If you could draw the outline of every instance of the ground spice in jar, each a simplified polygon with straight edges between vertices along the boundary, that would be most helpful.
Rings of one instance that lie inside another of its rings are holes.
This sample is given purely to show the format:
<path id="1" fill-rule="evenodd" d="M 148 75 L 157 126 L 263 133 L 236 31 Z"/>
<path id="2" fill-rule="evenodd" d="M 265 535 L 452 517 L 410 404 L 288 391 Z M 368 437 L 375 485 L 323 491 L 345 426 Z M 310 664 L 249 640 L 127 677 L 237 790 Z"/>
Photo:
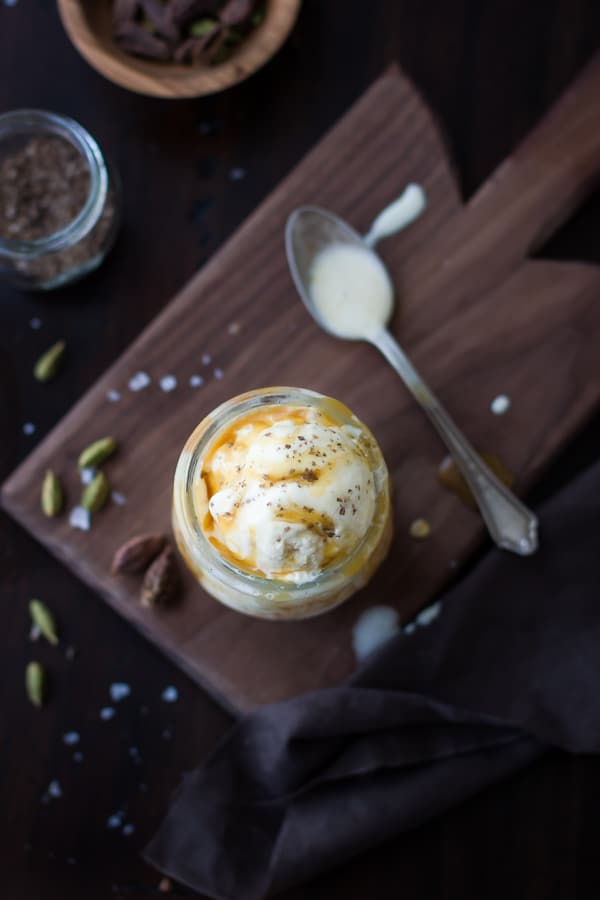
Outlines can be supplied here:
<path id="1" fill-rule="evenodd" d="M 46 239 L 67 227 L 83 209 L 90 192 L 91 179 L 87 161 L 80 151 L 68 141 L 56 135 L 41 135 L 30 138 L 17 149 L 0 159 L 0 240 L 27 242 Z M 108 248 L 116 221 L 116 204 L 113 188 L 109 186 L 104 208 L 94 227 L 82 238 L 59 250 L 13 258 L 12 266 L 33 285 L 46 286 L 55 280 L 66 282 L 91 269 Z"/>

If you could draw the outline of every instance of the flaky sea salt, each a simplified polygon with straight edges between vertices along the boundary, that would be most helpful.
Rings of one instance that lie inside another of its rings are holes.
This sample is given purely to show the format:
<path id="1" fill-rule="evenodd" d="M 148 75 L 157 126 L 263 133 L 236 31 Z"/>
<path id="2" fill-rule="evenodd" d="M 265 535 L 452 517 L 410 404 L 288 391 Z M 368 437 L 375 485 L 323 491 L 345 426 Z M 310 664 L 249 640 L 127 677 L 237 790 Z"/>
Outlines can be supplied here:
<path id="1" fill-rule="evenodd" d="M 42 326 L 42 320 L 38 317 L 33 317 L 30 321 L 30 327 L 34 330 L 39 330 Z"/>
<path id="2" fill-rule="evenodd" d="M 211 364 L 212 358 L 210 354 L 206 353 L 201 356 L 201 360 L 202 364 L 206 366 Z"/>
<path id="3" fill-rule="evenodd" d="M 32 623 L 29 634 L 30 641 L 36 641 L 40 638 L 41 634 L 41 630 L 38 625 Z"/>
<path id="4" fill-rule="evenodd" d="M 23 424 L 22 429 L 24 434 L 29 436 L 34 434 L 36 430 L 35 424 L 31 422 L 27 422 Z"/>
<path id="5" fill-rule="evenodd" d="M 105 721 L 107 721 L 111 719 L 115 716 L 116 712 L 113 707 L 103 707 L 100 711 L 100 718 Z"/>
<path id="6" fill-rule="evenodd" d="M 245 177 L 246 173 L 245 169 L 241 167 L 235 167 L 230 170 L 229 175 L 230 180 L 235 182 L 241 180 Z"/>
<path id="7" fill-rule="evenodd" d="M 139 371 L 128 381 L 128 386 L 131 391 L 136 392 L 144 389 L 150 385 L 151 379 L 147 373 L 143 371 Z"/>
<path id="8" fill-rule="evenodd" d="M 51 797 L 55 799 L 61 798 L 63 794 L 61 786 L 58 780 L 54 779 L 49 785 L 47 790 L 47 794 Z"/>
<path id="9" fill-rule="evenodd" d="M 129 754 L 133 761 L 137 763 L 141 763 L 141 755 L 139 749 L 135 746 L 131 746 L 129 749 Z"/>
<path id="10" fill-rule="evenodd" d="M 120 811 L 115 813 L 108 817 L 106 824 L 108 829 L 113 829 L 120 828 L 122 824 L 123 818 L 124 813 Z"/>
<path id="11" fill-rule="evenodd" d="M 240 332 L 241 328 L 240 323 L 236 321 L 232 321 L 228 326 L 227 330 L 230 335 L 236 335 Z"/>
<path id="12" fill-rule="evenodd" d="M 175 376 L 171 374 L 167 374 L 161 378 L 159 383 L 161 388 L 164 392 L 171 392 L 175 390 L 177 386 L 177 380 Z"/>
<path id="13" fill-rule="evenodd" d="M 120 392 L 114 389 L 112 389 L 107 392 L 106 397 L 108 401 L 113 403 L 118 402 L 121 398 Z"/>
<path id="14" fill-rule="evenodd" d="M 189 379 L 189 385 L 194 388 L 202 386 L 204 383 L 204 379 L 201 375 L 193 374 Z"/>
<path id="15" fill-rule="evenodd" d="M 124 506 L 127 502 L 125 495 L 114 490 L 111 494 L 111 498 L 114 503 L 119 506 Z"/>
<path id="16" fill-rule="evenodd" d="M 424 609 L 417 615 L 415 620 L 416 624 L 423 627 L 431 624 L 440 614 L 442 609 L 442 605 L 439 601 Z"/>
<path id="17" fill-rule="evenodd" d="M 122 830 L 122 834 L 126 837 L 130 836 L 135 832 L 135 828 L 133 824 L 129 823 L 125 824 Z"/>
<path id="18" fill-rule="evenodd" d="M 109 690 L 110 695 L 113 702 L 119 702 L 129 696 L 131 692 L 131 689 L 129 684 L 122 682 L 115 682 L 110 685 Z"/>
<path id="19" fill-rule="evenodd" d="M 177 701 L 179 696 L 177 688 L 174 686 L 168 686 L 161 692 L 161 699 L 168 703 L 173 703 Z"/>
<path id="20" fill-rule="evenodd" d="M 96 474 L 96 469 L 92 467 L 85 467 L 80 469 L 80 479 L 82 484 L 86 485 L 90 484 L 93 480 Z"/>
<path id="21" fill-rule="evenodd" d="M 64 733 L 63 738 L 63 742 L 68 746 L 72 746 L 78 744 L 80 740 L 80 736 L 78 732 L 74 731 Z"/>
<path id="22" fill-rule="evenodd" d="M 503 415 L 511 408 L 511 398 L 503 394 L 494 398 L 490 404 L 490 408 L 493 414 L 498 416 Z"/>
<path id="23" fill-rule="evenodd" d="M 85 531 L 89 531 L 91 527 L 91 516 L 90 511 L 81 506 L 75 506 L 71 511 L 69 515 L 69 523 L 71 527 Z"/>
<path id="24" fill-rule="evenodd" d="M 224 373 L 222 369 L 220 368 L 215 368 L 213 372 L 214 378 L 217 380 L 222 380 Z"/>
<path id="25" fill-rule="evenodd" d="M 361 661 L 392 637 L 400 630 L 400 622 L 397 610 L 387 606 L 373 606 L 366 610 L 360 615 L 353 628 L 352 642 L 356 658 Z"/>

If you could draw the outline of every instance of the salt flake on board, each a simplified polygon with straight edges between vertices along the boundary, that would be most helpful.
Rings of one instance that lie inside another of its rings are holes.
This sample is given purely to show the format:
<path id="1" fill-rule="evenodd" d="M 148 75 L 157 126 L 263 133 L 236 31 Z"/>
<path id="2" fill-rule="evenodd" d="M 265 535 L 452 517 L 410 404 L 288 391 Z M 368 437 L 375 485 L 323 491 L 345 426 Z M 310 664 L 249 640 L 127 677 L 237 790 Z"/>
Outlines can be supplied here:
<path id="1" fill-rule="evenodd" d="M 80 480 L 83 485 L 87 485 L 91 483 L 94 479 L 97 470 L 93 467 L 84 467 L 80 469 Z"/>
<path id="2" fill-rule="evenodd" d="M 151 379 L 147 372 L 139 371 L 129 380 L 128 385 L 129 389 L 134 392 L 137 392 L 144 389 L 150 385 Z"/>
<path id="3" fill-rule="evenodd" d="M 69 523 L 71 527 L 85 531 L 89 531 L 91 527 L 91 516 L 90 511 L 81 506 L 77 505 L 71 511 L 69 517 Z"/>
<path id="4" fill-rule="evenodd" d="M 30 321 L 30 327 L 34 330 L 39 330 L 42 326 L 42 322 L 41 318 L 37 317 L 33 317 Z"/>
<path id="5" fill-rule="evenodd" d="M 204 383 L 204 379 L 201 375 L 193 374 L 189 379 L 189 385 L 194 388 L 201 387 Z"/>
<path id="6" fill-rule="evenodd" d="M 100 711 L 100 717 L 103 721 L 107 721 L 111 719 L 115 716 L 116 712 L 113 707 L 103 707 Z"/>
<path id="7" fill-rule="evenodd" d="M 173 703 L 177 701 L 179 696 L 177 688 L 174 686 L 168 686 L 161 692 L 161 699 L 168 703 Z"/>
<path id="8" fill-rule="evenodd" d="M 202 364 L 206 366 L 210 365 L 212 358 L 210 354 L 206 353 L 201 356 L 201 360 Z"/>
<path id="9" fill-rule="evenodd" d="M 114 389 L 112 389 L 106 392 L 106 399 L 110 402 L 114 402 L 112 403 L 118 402 L 121 398 L 120 392 Z"/>
<path id="10" fill-rule="evenodd" d="M 161 388 L 164 392 L 171 392 L 175 390 L 177 386 L 177 378 L 171 374 L 167 374 L 161 378 L 159 383 Z"/>
<path id="11" fill-rule="evenodd" d="M 78 732 L 74 731 L 64 733 L 63 738 L 63 743 L 68 746 L 72 746 L 78 744 L 80 740 L 80 736 Z"/>
<path id="12" fill-rule="evenodd" d="M 28 436 L 32 435 L 36 432 L 36 427 L 34 423 L 30 422 L 25 422 L 22 427 L 23 433 Z"/>
<path id="13" fill-rule="evenodd" d="M 119 506 L 124 506 L 127 502 L 125 495 L 114 490 L 111 494 L 111 498 L 114 503 Z"/>
<path id="14" fill-rule="evenodd" d="M 512 404 L 510 397 L 502 393 L 493 399 L 490 405 L 491 412 L 498 416 L 503 415 L 510 410 Z"/>
<path id="15" fill-rule="evenodd" d="M 213 374 L 216 380 L 220 380 L 224 377 L 224 373 L 222 369 L 220 368 L 215 368 L 213 372 Z"/>

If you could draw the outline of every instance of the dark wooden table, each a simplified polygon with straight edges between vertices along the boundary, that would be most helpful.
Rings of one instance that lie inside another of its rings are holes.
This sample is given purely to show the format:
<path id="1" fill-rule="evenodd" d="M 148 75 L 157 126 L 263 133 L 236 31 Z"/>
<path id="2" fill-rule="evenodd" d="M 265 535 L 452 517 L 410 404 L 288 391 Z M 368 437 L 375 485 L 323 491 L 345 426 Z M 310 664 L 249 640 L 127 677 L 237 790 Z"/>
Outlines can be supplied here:
<path id="1" fill-rule="evenodd" d="M 124 225 L 118 245 L 101 270 L 79 286 L 48 296 L 25 295 L 0 286 L 1 476 L 6 476 L 305 152 L 390 61 L 398 59 L 437 112 L 449 138 L 466 195 L 470 195 L 564 87 L 600 43 L 600 6 L 593 0 L 524 3 L 520 0 L 306 0 L 297 28 L 282 52 L 262 72 L 237 88 L 215 98 L 174 102 L 143 99 L 109 84 L 87 66 L 68 43 L 51 0 L 0 0 L 0 111 L 29 106 L 47 108 L 74 116 L 90 129 L 120 169 L 125 191 Z M 138 853 L 159 823 L 181 774 L 203 759 L 230 724 L 230 718 L 15 525 L 2 516 L 0 550 L 1 567 L 0 896 L 9 900 L 70 900 L 157 895 L 158 875 L 142 863 Z M 324 876 L 288 898 L 397 898 L 569 898 L 598 896 L 597 819 L 600 762 L 553 753 L 508 782 L 489 790 L 447 815 Z M 60 617 L 64 639 L 60 652 L 41 646 L 34 651 L 52 670 L 52 701 L 39 713 L 24 699 L 23 672 L 32 652 L 26 602 L 35 595 L 45 600 Z M 600 195 L 596 193 L 544 250 L 549 256 L 600 261 Z M 559 459 L 536 494 L 548 494 L 600 453 L 600 421 L 595 421 Z M 52 340 L 64 336 L 69 342 L 69 365 L 58 390 L 43 391 L 30 375 L 33 361 Z M 99 708 L 109 704 L 109 684 L 124 681 L 133 689 L 110 722 L 99 719 Z M 128 837 L 106 823 L 119 810 L 135 829 Z M 167 684 L 178 687 L 179 702 L 169 705 L 159 698 Z M 66 747 L 62 736 L 72 730 L 82 735 L 78 746 Z M 53 779 L 61 785 L 61 798 L 44 797 Z M 22 424 L 35 422 L 35 435 L 25 436 Z M 39 331 L 29 327 L 33 316 L 43 320 Z M 67 660 L 65 647 L 74 647 L 75 657 Z"/>

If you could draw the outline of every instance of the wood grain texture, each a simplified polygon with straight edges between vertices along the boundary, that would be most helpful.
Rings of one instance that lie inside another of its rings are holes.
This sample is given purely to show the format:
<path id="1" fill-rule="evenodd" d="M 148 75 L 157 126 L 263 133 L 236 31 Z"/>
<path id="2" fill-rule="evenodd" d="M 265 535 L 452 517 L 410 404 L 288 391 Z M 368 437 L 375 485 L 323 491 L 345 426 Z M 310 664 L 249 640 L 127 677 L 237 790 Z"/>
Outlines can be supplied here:
<path id="1" fill-rule="evenodd" d="M 435 125 L 414 88 L 395 70 L 382 77 L 250 218 L 4 485 L 3 503 L 14 516 L 190 674 L 227 705 L 239 710 L 337 682 L 352 670 L 351 627 L 362 610 L 375 602 L 395 604 L 405 619 L 430 599 L 482 538 L 479 519 L 435 483 L 435 470 L 445 451 L 392 372 L 369 347 L 333 341 L 314 326 L 294 294 L 283 253 L 282 236 L 286 217 L 297 204 L 313 203 L 334 209 L 360 229 L 410 180 L 423 183 L 429 198 L 428 211 L 412 229 L 382 245 L 381 252 L 398 286 L 400 302 L 394 329 L 458 422 L 477 446 L 500 454 L 525 488 L 597 404 L 600 393 L 600 364 L 586 337 L 600 327 L 600 269 L 592 266 L 524 260 L 533 240 L 557 225 L 591 181 L 600 161 L 599 60 L 595 60 L 529 139 L 464 208 Z M 256 621 L 228 611 L 203 593 L 188 576 L 182 606 L 159 614 L 139 608 L 134 582 L 111 578 L 108 568 L 115 548 L 137 531 L 168 529 L 172 473 L 180 448 L 196 422 L 218 403 L 237 392 L 271 384 L 303 385 L 339 397 L 373 428 L 388 461 L 394 482 L 396 539 L 392 554 L 369 587 L 343 607 L 319 619 L 287 625 Z M 39 484 L 47 465 L 63 474 L 72 501 L 78 491 L 75 462 L 81 447 L 105 433 L 114 434 L 123 449 L 106 468 L 115 488 L 126 493 L 128 504 L 101 512 L 90 535 L 71 530 L 66 520 L 48 522 L 39 513 Z M 410 541 L 407 525 L 421 515 L 432 523 L 432 539 L 418 545 Z M 513 410 L 502 419 L 490 415 L 489 402 L 500 392 L 513 397 Z M 137 394 L 127 390 L 128 380 L 139 368 L 152 374 L 153 386 Z M 179 389 L 166 395 L 156 381 L 168 372 L 178 377 Z M 194 372 L 207 377 L 206 387 L 193 391 L 186 382 Z M 107 403 L 106 393 L 113 388 L 123 393 L 119 404 Z M 216 366 L 225 372 L 222 381 L 210 376 Z M 206 352 L 212 357 L 208 368 L 200 361 Z"/>
<path id="2" fill-rule="evenodd" d="M 223 90 L 247 78 L 266 63 L 280 47 L 293 27 L 299 11 L 301 0 L 268 0 L 264 22 L 241 43 L 230 59 L 216 66 L 202 64 L 184 65 L 147 60 L 125 53 L 114 40 L 112 18 L 112 0 L 58 0 L 58 7 L 63 24 L 72 42 L 89 64 L 111 81 L 129 90 L 146 95 L 173 99 L 206 95 Z"/>

